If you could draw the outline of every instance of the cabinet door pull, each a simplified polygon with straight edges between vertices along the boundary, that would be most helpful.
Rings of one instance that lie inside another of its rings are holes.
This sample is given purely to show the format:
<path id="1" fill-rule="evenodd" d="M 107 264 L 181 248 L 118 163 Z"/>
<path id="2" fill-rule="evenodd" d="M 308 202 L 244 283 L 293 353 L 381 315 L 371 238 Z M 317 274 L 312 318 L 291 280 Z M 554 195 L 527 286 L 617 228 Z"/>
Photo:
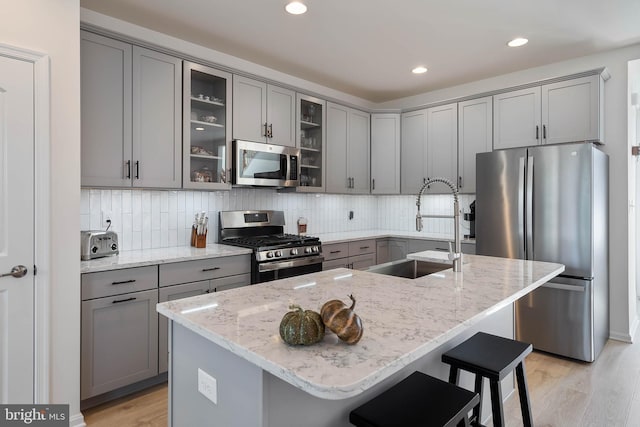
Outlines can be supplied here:
<path id="1" fill-rule="evenodd" d="M 546 139 L 546 125 L 543 125 L 543 139 Z"/>
<path id="2" fill-rule="evenodd" d="M 220 267 L 212 267 L 210 268 L 206 268 L 202 269 L 202 272 L 215 271 L 220 269 Z"/>
<path id="3" fill-rule="evenodd" d="M 267 129 L 268 123 L 266 122 L 263 124 L 264 132 L 262 135 L 262 136 L 266 137 L 268 136 Z"/>
<path id="4" fill-rule="evenodd" d="M 333 250 L 335 251 L 330 251 L 330 254 L 336 254 L 341 252 L 341 250 Z"/>
<path id="5" fill-rule="evenodd" d="M 134 297 L 130 297 L 130 298 L 119 300 L 114 300 L 112 303 L 114 304 L 126 302 L 135 300 L 138 298 Z"/>
<path id="6" fill-rule="evenodd" d="M 463 180 L 462 176 L 459 176 L 458 179 L 458 187 L 461 188 L 463 187 Z"/>
<path id="7" fill-rule="evenodd" d="M 375 190 L 375 179 L 372 179 L 372 190 Z"/>
<path id="8" fill-rule="evenodd" d="M 369 249 L 369 246 L 362 246 L 361 245 L 360 250 Z"/>
<path id="9" fill-rule="evenodd" d="M 535 139 L 538 140 L 539 138 L 539 127 L 537 124 L 536 126 Z"/>
<path id="10" fill-rule="evenodd" d="M 131 162 L 132 161 L 128 160 L 125 162 L 126 168 L 126 176 L 125 174 L 126 179 L 130 179 L 131 177 Z"/>
<path id="11" fill-rule="evenodd" d="M 272 138 L 273 138 L 273 125 L 271 124 L 269 124 L 268 128 L 268 132 L 267 137 Z"/>
<path id="12" fill-rule="evenodd" d="M 139 179 L 139 174 L 140 168 L 139 161 L 136 161 L 135 164 L 135 179 Z"/>
<path id="13" fill-rule="evenodd" d="M 136 282 L 136 280 L 134 279 L 129 279 L 131 280 L 122 281 L 112 282 L 112 285 L 116 285 L 132 283 Z"/>

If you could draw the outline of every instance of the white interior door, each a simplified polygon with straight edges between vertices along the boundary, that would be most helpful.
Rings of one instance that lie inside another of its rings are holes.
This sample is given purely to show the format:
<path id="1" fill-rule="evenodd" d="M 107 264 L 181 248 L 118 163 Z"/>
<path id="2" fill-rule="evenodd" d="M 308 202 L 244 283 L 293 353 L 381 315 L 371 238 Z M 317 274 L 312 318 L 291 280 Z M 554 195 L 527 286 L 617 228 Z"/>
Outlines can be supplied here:
<path id="1" fill-rule="evenodd" d="M 0 56 L 0 344 L 0 403 L 30 403 L 34 401 L 34 203 L 34 67 L 31 62 Z M 20 269 L 23 265 L 28 272 L 20 278 Z"/>

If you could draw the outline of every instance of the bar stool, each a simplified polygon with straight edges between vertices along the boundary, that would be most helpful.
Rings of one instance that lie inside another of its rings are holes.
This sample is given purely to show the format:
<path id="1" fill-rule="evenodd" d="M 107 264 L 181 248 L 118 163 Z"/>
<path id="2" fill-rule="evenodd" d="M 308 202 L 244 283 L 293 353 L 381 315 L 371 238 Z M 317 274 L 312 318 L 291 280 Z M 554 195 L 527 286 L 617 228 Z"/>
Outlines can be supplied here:
<path id="1" fill-rule="evenodd" d="M 461 369 L 475 374 L 475 392 L 480 394 L 482 400 L 482 382 L 484 377 L 488 378 L 490 382 L 492 412 L 493 416 L 493 426 L 498 427 L 504 426 L 504 415 L 500 382 L 503 378 L 515 369 L 524 426 L 529 427 L 533 425 L 524 365 L 524 359 L 532 350 L 531 344 L 479 332 L 467 340 L 442 355 L 442 361 L 450 365 L 449 383 L 457 384 L 459 371 Z M 473 411 L 472 422 L 476 425 L 480 425 L 480 404 Z"/>
<path id="2" fill-rule="evenodd" d="M 480 403 L 480 395 L 417 371 L 394 386 L 357 408 L 351 411 L 349 418 L 350 423 L 358 427 L 409 427 L 442 426 L 451 427 L 459 425 L 470 426 L 468 412 Z"/>

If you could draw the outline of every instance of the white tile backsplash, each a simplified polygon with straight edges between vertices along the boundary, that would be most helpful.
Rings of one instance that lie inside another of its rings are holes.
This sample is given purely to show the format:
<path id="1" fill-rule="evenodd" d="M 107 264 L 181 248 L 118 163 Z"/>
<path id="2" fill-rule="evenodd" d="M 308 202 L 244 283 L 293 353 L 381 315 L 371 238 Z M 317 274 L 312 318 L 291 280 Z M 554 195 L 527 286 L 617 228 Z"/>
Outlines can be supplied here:
<path id="1" fill-rule="evenodd" d="M 82 189 L 80 218 L 83 229 L 101 229 L 102 211 L 110 211 L 112 215 L 112 228 L 118 232 L 123 250 L 154 248 L 172 246 L 188 246 L 190 242 L 190 229 L 196 212 L 205 211 L 209 217 L 208 243 L 217 242 L 218 211 L 257 209 L 283 210 L 285 214 L 285 232 L 297 233 L 297 218 L 304 217 L 308 219 L 308 234 L 355 231 L 374 229 L 401 231 L 413 231 L 415 227 L 416 201 L 415 196 L 403 195 L 384 196 L 282 193 L 271 189 L 235 188 L 230 191 L 207 192 L 193 191 L 108 190 Z M 425 195 L 422 199 L 422 212 L 428 214 L 452 215 L 453 211 L 453 198 L 449 195 Z M 453 219 L 423 219 L 425 233 L 440 235 L 447 237 L 453 237 Z M 468 212 L 470 203 L 475 199 L 475 195 L 459 195 L 462 212 Z M 469 223 L 461 220 L 461 235 L 469 233 Z M 349 211 L 353 211 L 353 219 L 349 220 Z"/>

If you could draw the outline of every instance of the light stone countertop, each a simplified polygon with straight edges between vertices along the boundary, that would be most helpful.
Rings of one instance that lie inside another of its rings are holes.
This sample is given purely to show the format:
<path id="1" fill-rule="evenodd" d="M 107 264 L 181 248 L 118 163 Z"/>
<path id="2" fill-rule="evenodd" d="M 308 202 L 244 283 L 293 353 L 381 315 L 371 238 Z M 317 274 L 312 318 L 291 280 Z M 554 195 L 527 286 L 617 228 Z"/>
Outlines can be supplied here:
<path id="1" fill-rule="evenodd" d="M 425 355 L 467 328 L 518 299 L 562 272 L 565 266 L 558 264 L 470 255 L 465 255 L 462 273 L 455 273 L 450 269 L 428 276 L 412 280 L 347 269 L 336 269 L 159 304 L 156 310 L 172 320 L 290 384 L 315 396 L 326 399 L 343 399 L 357 395 Z M 323 303 L 334 298 L 348 302 L 348 294 L 353 294 L 357 300 L 355 311 L 362 318 L 364 334 L 360 342 L 351 346 L 341 342 L 330 331 L 320 343 L 307 347 L 286 345 L 279 336 L 279 324 L 289 305 L 295 303 L 306 309 L 319 311 Z"/>
<path id="2" fill-rule="evenodd" d="M 97 272 L 152 265 L 201 259 L 223 257 L 253 253 L 251 249 L 219 244 L 210 244 L 203 248 L 198 248 L 187 246 L 163 248 L 125 251 L 121 251 L 119 255 L 111 256 L 85 261 L 81 261 L 81 273 Z"/>
<path id="3" fill-rule="evenodd" d="M 406 238 L 441 241 L 449 241 L 453 242 L 453 237 L 449 235 L 410 231 L 380 230 L 363 230 L 361 231 L 354 231 L 327 233 L 310 233 L 310 235 L 319 237 L 323 244 L 329 244 L 346 242 L 353 240 L 379 238 Z M 465 243 L 475 244 L 475 239 L 464 239 L 460 242 Z"/>

